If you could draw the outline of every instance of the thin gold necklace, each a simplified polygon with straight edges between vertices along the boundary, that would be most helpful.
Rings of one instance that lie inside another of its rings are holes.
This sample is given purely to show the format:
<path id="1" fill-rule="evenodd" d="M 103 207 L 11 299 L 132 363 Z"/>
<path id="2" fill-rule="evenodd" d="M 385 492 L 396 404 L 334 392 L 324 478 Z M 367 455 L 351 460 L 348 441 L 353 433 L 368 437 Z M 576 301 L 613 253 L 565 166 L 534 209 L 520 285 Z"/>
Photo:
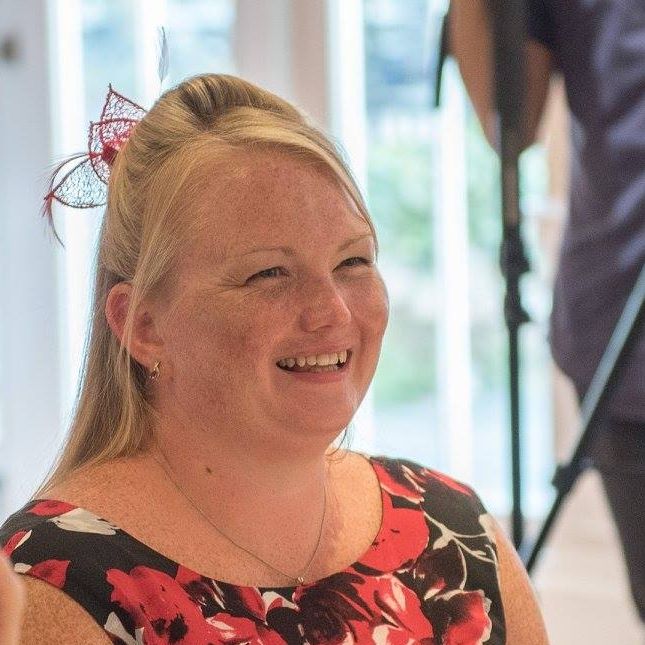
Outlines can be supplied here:
<path id="1" fill-rule="evenodd" d="M 304 584 L 308 571 L 318 552 L 321 542 L 326 515 L 327 503 L 327 489 L 325 481 L 324 488 L 323 511 L 316 544 L 312 554 L 303 570 L 298 576 L 294 576 L 283 571 L 265 560 L 261 557 L 242 545 L 236 541 L 212 521 L 206 514 L 194 501 L 179 485 L 174 476 L 174 472 L 162 450 L 158 448 L 160 453 L 167 465 L 167 467 L 153 455 L 153 458 L 163 470 L 165 474 L 179 492 L 203 518 L 212 527 L 223 537 L 236 547 L 260 562 L 273 571 L 296 582 L 300 585 Z"/>

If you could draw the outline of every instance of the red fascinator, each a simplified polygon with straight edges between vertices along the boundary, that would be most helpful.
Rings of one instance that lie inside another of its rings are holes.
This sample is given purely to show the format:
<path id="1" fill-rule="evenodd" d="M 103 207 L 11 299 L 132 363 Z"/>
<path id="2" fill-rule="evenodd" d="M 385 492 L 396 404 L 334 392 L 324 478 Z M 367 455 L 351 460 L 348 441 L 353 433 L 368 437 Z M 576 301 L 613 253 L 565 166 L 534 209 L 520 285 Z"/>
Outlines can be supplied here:
<path id="1" fill-rule="evenodd" d="M 145 116 L 146 110 L 117 92 L 110 85 L 103 107 L 100 120 L 90 124 L 88 139 L 88 152 L 75 155 L 61 163 L 54 171 L 43 209 L 44 214 L 53 226 L 52 204 L 54 200 L 65 205 L 76 208 L 90 208 L 104 205 L 107 200 L 107 186 L 111 167 L 117 154 L 123 147 L 137 124 Z M 63 170 L 73 162 L 78 162 L 67 171 L 58 182 L 56 180 Z"/>

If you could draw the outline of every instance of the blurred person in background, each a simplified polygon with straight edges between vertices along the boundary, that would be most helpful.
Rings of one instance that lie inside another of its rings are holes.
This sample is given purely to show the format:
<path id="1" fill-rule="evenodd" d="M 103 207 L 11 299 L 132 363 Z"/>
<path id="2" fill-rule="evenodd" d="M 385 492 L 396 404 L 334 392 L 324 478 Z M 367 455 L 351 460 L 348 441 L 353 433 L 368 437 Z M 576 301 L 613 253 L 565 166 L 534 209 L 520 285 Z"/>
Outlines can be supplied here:
<path id="1" fill-rule="evenodd" d="M 585 394 L 623 308 L 645 262 L 645 3 L 641 0 L 527 0 L 529 37 L 526 47 L 525 147 L 534 141 L 544 108 L 552 73 L 560 73 L 564 79 L 571 119 L 571 178 L 569 211 L 555 284 L 550 340 L 554 359 L 572 381 L 581 400 Z M 645 621 L 645 335 L 642 321 L 634 344 L 631 349 L 589 456 L 599 470 L 622 544 L 633 596 L 641 621 Z M 487 139 L 496 148 L 497 138 L 493 83 L 492 28 L 487 0 L 452 0 L 450 10 L 451 48 Z"/>

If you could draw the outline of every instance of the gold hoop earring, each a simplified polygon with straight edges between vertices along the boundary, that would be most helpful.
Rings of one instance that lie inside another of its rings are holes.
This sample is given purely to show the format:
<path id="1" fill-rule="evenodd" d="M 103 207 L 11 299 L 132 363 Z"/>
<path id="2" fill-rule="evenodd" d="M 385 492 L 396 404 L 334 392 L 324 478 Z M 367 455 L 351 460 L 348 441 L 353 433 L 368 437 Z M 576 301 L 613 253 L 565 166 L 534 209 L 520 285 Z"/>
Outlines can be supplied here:
<path id="1" fill-rule="evenodd" d="M 149 378 L 152 382 L 158 379 L 160 375 L 160 363 L 158 360 L 154 365 L 151 371 L 150 370 Z"/>

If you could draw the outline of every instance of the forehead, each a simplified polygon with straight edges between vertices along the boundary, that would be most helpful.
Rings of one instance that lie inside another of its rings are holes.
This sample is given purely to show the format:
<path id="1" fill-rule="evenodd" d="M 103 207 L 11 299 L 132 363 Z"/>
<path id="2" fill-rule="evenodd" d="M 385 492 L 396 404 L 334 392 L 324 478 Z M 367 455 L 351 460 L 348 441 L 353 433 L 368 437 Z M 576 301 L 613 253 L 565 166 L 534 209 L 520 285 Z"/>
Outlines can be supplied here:
<path id="1" fill-rule="evenodd" d="M 220 165 L 206 176 L 200 198 L 200 247 L 223 260 L 228 256 L 258 245 L 295 245 L 323 243 L 327 240 L 333 244 L 339 239 L 370 232 L 370 227 L 348 194 L 329 170 L 306 160 L 290 158 L 284 154 L 266 151 L 236 155 L 224 165 Z"/>

